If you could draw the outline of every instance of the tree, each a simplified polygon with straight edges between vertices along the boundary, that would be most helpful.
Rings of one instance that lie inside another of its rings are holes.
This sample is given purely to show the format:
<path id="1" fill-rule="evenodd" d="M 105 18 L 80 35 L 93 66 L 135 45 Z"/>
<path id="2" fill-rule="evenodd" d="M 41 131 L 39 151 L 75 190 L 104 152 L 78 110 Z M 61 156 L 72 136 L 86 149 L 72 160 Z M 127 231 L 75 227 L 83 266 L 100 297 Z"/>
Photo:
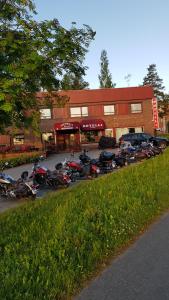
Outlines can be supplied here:
<path id="1" fill-rule="evenodd" d="M 84 81 L 82 76 L 78 76 L 72 73 L 66 73 L 63 77 L 61 84 L 61 88 L 64 90 L 79 90 L 88 88 L 89 84 L 88 82 Z"/>
<path id="2" fill-rule="evenodd" d="M 146 76 L 144 77 L 143 81 L 143 85 L 150 85 L 153 87 L 154 93 L 158 101 L 159 115 L 161 118 L 169 113 L 169 95 L 165 93 L 164 92 L 165 87 L 163 85 L 163 81 L 159 76 L 156 69 L 156 64 L 150 64 L 148 68 L 147 67 L 148 72 Z"/>
<path id="3" fill-rule="evenodd" d="M 163 95 L 161 99 L 161 100 L 158 101 L 159 113 L 159 117 L 162 118 L 167 115 L 169 114 L 169 94 L 163 94 Z"/>
<path id="4" fill-rule="evenodd" d="M 156 69 L 156 64 L 150 64 L 148 68 L 147 67 L 148 72 L 146 76 L 144 77 L 143 81 L 143 85 L 150 85 L 152 86 L 154 91 L 154 95 L 158 98 L 162 98 L 160 97 L 163 96 L 163 91 L 165 87 L 163 85 L 163 81 L 159 76 Z"/>
<path id="5" fill-rule="evenodd" d="M 42 101 L 55 104 L 63 102 L 55 91 L 60 89 L 62 76 L 67 72 L 71 72 L 77 76 L 81 76 L 85 74 L 86 67 L 83 64 L 84 58 L 90 43 L 96 33 L 88 26 L 84 24 L 83 28 L 78 29 L 74 22 L 69 30 L 62 27 L 56 19 L 48 21 L 37 22 L 33 17 L 36 13 L 34 3 L 30 0 L 1 0 L 0 5 L 0 122 L 0 130 L 1 132 L 8 126 L 23 128 L 33 127 L 36 131 L 38 129 L 40 116 L 39 113 L 39 104 L 36 97 L 36 93 L 42 89 L 46 90 L 48 93 L 47 97 Z M 64 101 L 69 100 L 64 98 Z"/>
<path id="6" fill-rule="evenodd" d="M 100 64 L 101 68 L 100 75 L 98 76 L 100 84 L 100 88 L 113 88 L 117 85 L 116 84 L 112 82 L 112 77 L 108 67 L 109 67 L 109 62 L 107 57 L 107 53 L 106 50 L 102 50 L 100 60 L 101 60 Z"/>

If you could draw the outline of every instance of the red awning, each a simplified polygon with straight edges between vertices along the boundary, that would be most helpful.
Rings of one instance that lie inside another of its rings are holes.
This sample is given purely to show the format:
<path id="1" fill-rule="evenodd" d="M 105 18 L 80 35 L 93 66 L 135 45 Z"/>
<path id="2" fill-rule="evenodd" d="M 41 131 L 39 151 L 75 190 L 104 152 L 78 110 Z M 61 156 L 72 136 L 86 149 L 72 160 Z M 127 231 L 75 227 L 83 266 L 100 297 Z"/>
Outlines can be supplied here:
<path id="1" fill-rule="evenodd" d="M 90 120 L 82 120 L 81 124 L 80 122 L 81 130 L 83 131 L 87 131 L 100 130 L 104 130 L 105 128 L 105 124 L 103 120 L 99 119 L 92 119 Z"/>
<path id="2" fill-rule="evenodd" d="M 54 130 L 58 131 L 59 130 L 79 130 L 80 126 L 80 123 L 78 122 L 67 122 L 63 123 L 55 123 L 54 126 Z"/>

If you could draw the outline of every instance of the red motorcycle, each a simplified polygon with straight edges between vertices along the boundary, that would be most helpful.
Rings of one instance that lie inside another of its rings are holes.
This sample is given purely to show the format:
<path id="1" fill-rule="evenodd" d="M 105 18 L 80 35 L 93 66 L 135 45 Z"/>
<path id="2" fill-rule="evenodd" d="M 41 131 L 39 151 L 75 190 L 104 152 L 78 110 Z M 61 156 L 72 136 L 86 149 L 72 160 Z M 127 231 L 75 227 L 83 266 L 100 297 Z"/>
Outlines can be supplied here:
<path id="1" fill-rule="evenodd" d="M 38 184 L 41 186 L 48 186 L 56 188 L 59 186 L 69 187 L 71 180 L 69 176 L 66 172 L 63 172 L 51 171 L 45 167 L 39 165 L 39 161 L 38 160 L 34 162 L 33 169 L 31 176 L 29 177 L 32 178 L 33 178 L 33 182 L 36 184 Z"/>
<path id="2" fill-rule="evenodd" d="M 83 154 L 82 154 L 79 156 L 80 162 L 72 161 L 68 161 L 66 162 L 66 166 L 69 170 L 69 172 L 71 172 L 73 177 L 77 179 L 85 178 L 98 177 L 99 173 L 100 173 L 100 169 L 96 165 L 92 163 L 90 157 L 89 158 L 86 154 L 86 151 L 84 151 Z"/>

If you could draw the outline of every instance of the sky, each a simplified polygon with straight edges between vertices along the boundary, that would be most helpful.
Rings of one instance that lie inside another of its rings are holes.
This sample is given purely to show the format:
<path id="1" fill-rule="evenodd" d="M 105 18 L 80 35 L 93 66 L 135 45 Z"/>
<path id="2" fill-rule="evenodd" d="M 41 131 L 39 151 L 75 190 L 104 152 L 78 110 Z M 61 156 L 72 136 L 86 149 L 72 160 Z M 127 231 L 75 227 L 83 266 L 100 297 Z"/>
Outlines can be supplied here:
<path id="1" fill-rule="evenodd" d="M 57 18 L 62 26 L 68 29 L 71 27 L 71 22 L 76 22 L 79 28 L 86 24 L 92 27 L 96 33 L 95 40 L 91 42 L 84 62 L 87 68 L 85 80 L 89 82 L 91 88 L 99 88 L 99 83 L 98 76 L 100 72 L 100 57 L 102 49 L 106 49 L 109 62 L 109 69 L 112 75 L 112 80 L 116 83 L 116 87 L 137 86 L 142 84 L 144 76 L 147 74 L 147 67 L 152 63 L 156 64 L 158 73 L 163 80 L 167 92 L 169 92 L 169 9 L 169 0 L 77 0 L 34 0 L 38 14 L 37 16 L 38 20 Z M 130 80 L 128 83 L 125 78 L 130 73 Z"/>

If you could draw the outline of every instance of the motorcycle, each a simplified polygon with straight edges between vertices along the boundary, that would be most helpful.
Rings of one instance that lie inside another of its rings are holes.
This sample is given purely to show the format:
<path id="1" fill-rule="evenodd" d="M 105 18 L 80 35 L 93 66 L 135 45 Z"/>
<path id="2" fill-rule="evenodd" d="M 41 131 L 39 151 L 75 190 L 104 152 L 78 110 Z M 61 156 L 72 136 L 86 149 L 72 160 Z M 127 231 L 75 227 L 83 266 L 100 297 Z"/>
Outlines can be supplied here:
<path id="1" fill-rule="evenodd" d="M 10 199 L 26 198 L 31 197 L 29 198 L 35 199 L 36 198 L 37 190 L 37 186 L 29 184 L 29 183 L 25 181 L 25 172 L 23 172 L 18 180 L 15 180 L 10 176 L 4 173 L 0 173 L 0 197 Z"/>
<path id="2" fill-rule="evenodd" d="M 84 150 L 82 154 L 80 154 L 79 159 L 80 160 L 79 162 L 73 161 L 68 161 L 66 162 L 66 166 L 69 170 L 76 181 L 76 179 L 80 179 L 85 178 L 83 179 L 95 178 L 99 176 L 100 170 L 98 166 L 93 163 L 89 156 L 87 156 L 86 152 L 88 151 Z"/>
<path id="3" fill-rule="evenodd" d="M 103 150 L 100 154 L 99 158 L 97 159 L 92 159 L 92 163 L 99 167 L 100 168 L 100 172 L 104 174 L 110 172 L 111 172 L 116 168 L 115 155 L 115 154 L 110 152 L 104 151 Z"/>
<path id="4" fill-rule="evenodd" d="M 30 176 L 35 184 L 39 184 L 41 186 L 49 186 L 55 188 L 59 187 L 57 186 L 61 186 L 68 187 L 70 184 L 71 180 L 67 173 L 65 172 L 58 172 L 58 170 L 52 171 L 51 171 L 45 167 L 40 165 L 38 160 L 37 159 L 34 163 L 32 172 Z"/>
<path id="5" fill-rule="evenodd" d="M 151 156 L 155 156 L 160 154 L 164 152 L 163 151 L 161 147 L 155 146 L 154 147 L 153 143 L 145 143 L 145 142 L 141 144 L 141 146 L 142 148 L 147 150 L 150 154 Z"/>

